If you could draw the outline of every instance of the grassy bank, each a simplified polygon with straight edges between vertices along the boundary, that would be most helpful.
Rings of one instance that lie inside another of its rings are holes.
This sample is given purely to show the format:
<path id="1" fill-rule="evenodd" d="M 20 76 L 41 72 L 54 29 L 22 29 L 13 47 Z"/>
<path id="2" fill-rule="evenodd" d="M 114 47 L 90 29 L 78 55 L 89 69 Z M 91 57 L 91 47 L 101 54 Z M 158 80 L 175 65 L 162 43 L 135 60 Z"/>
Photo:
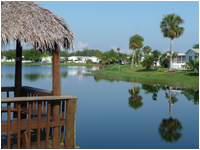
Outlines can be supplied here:
<path id="1" fill-rule="evenodd" d="M 60 63 L 60 66 L 98 66 L 97 64 L 89 64 L 83 63 L 81 64 L 80 62 L 80 65 L 77 63 Z M 51 63 L 22 63 L 22 65 L 37 66 L 50 66 L 53 64 Z M 15 65 L 15 62 L 1 62 L 1 65 Z"/>
<path id="2" fill-rule="evenodd" d="M 157 71 L 152 71 L 154 70 L 148 71 L 144 69 L 146 68 L 140 67 L 133 67 L 133 69 L 132 70 L 130 65 L 120 65 L 120 71 L 119 69 L 119 65 L 113 65 L 113 66 L 96 71 L 93 72 L 96 78 L 116 80 L 136 81 L 144 83 L 164 84 L 169 85 L 178 86 L 182 86 L 194 88 L 199 88 L 199 74 L 198 72 L 188 71 L 178 71 L 178 73 L 164 73 L 165 70 L 168 70 L 168 68 L 160 67 L 159 66 Z"/>

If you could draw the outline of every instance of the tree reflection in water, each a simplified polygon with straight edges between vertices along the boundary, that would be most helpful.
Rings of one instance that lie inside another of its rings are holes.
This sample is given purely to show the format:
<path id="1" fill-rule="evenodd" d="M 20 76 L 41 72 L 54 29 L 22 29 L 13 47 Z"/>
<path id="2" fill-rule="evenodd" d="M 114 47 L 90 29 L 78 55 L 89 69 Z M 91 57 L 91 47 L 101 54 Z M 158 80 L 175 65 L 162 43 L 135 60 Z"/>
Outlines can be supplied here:
<path id="1" fill-rule="evenodd" d="M 27 74 L 29 73 L 24 74 L 24 78 L 27 80 L 28 80 L 32 82 L 34 82 L 41 78 L 42 79 L 47 78 L 45 77 L 50 78 L 52 77 L 52 74 L 50 72 L 46 72 L 44 73 L 31 73 Z M 66 77 L 67 79 L 68 73 L 69 72 L 64 71 L 66 72 L 62 72 L 60 73 L 60 77 L 65 79 Z"/>
<path id="2" fill-rule="evenodd" d="M 132 89 L 129 89 L 128 91 L 131 96 L 129 99 L 129 106 L 130 106 L 136 110 L 137 109 L 143 106 L 143 102 L 141 102 L 143 98 L 141 98 L 143 97 L 139 95 L 140 91 L 139 86 L 139 82 L 138 84 L 138 88 L 135 88 L 135 82 L 133 87 L 133 83 L 131 83 L 132 85 Z"/>
<path id="3" fill-rule="evenodd" d="M 154 85 L 146 84 L 142 84 L 142 88 L 145 90 L 145 94 L 153 93 L 152 98 L 154 101 L 157 101 L 157 93 L 160 91 L 161 87 L 162 86 Z"/>
<path id="4" fill-rule="evenodd" d="M 166 92 L 166 98 L 169 99 L 169 119 L 163 119 L 162 122 L 159 127 L 159 132 L 161 136 L 161 138 L 167 142 L 173 143 L 173 142 L 177 141 L 182 137 L 182 133 L 180 132 L 182 128 L 183 128 L 181 123 L 180 123 L 178 119 L 173 119 L 172 116 L 171 109 L 172 103 L 175 104 L 178 100 L 175 95 L 174 96 L 172 92 L 171 94 L 171 88 L 169 85 L 169 96 Z"/>

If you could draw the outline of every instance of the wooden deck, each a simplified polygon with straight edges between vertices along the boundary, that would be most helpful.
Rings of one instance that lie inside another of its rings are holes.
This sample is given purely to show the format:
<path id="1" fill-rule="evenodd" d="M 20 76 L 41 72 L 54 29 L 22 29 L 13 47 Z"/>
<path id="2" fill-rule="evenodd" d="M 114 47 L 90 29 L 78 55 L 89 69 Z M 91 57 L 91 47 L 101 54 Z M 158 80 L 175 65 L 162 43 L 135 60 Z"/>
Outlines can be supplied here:
<path id="1" fill-rule="evenodd" d="M 1 98 L 1 104 L 3 103 L 7 104 L 7 107 L 1 107 L 1 113 L 7 113 L 7 120 L 1 120 L 1 149 L 14 148 L 31 148 L 35 149 L 42 148 L 40 149 L 48 148 L 52 148 L 56 147 L 56 149 L 61 148 L 76 148 L 75 139 L 76 110 L 77 100 L 78 96 L 66 94 L 62 94 L 59 96 L 52 96 L 52 92 L 40 89 L 25 86 L 21 88 L 22 97 L 9 97 L 9 92 L 16 90 L 12 87 L 7 87 L 1 88 L 1 92 L 7 92 L 7 98 Z M 52 133 L 52 129 L 53 129 L 58 128 L 57 132 Z M 54 110 L 55 105 L 58 109 L 55 114 Z M 49 142 L 49 136 L 57 141 L 51 140 Z M 11 119 L 11 114 L 13 111 L 13 119 Z M 14 107 L 11 107 L 11 103 L 14 103 Z M 65 142 L 59 144 L 59 140 L 60 141 Z M 40 130 L 46 131 L 45 133 Z M 59 132 L 61 128 L 61 133 Z"/>

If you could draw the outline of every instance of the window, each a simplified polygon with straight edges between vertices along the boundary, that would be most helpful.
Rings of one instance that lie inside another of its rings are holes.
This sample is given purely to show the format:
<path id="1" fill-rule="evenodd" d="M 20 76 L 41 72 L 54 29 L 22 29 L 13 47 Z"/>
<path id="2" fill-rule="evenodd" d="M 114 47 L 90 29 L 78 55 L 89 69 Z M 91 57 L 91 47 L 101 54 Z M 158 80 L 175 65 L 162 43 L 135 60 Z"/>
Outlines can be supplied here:
<path id="1" fill-rule="evenodd" d="M 192 56 L 189 56 L 189 61 L 192 60 Z"/>

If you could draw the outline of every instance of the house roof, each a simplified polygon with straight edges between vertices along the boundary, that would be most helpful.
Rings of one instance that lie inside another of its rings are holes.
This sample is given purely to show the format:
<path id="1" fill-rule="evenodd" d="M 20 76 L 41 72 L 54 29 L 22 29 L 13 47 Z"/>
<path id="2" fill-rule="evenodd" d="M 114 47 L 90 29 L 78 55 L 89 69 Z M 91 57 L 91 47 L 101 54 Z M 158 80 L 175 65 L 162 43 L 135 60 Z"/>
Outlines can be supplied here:
<path id="1" fill-rule="evenodd" d="M 190 51 L 192 50 L 193 51 L 196 53 L 199 53 L 199 49 L 190 49 L 184 54 L 186 54 Z"/>

